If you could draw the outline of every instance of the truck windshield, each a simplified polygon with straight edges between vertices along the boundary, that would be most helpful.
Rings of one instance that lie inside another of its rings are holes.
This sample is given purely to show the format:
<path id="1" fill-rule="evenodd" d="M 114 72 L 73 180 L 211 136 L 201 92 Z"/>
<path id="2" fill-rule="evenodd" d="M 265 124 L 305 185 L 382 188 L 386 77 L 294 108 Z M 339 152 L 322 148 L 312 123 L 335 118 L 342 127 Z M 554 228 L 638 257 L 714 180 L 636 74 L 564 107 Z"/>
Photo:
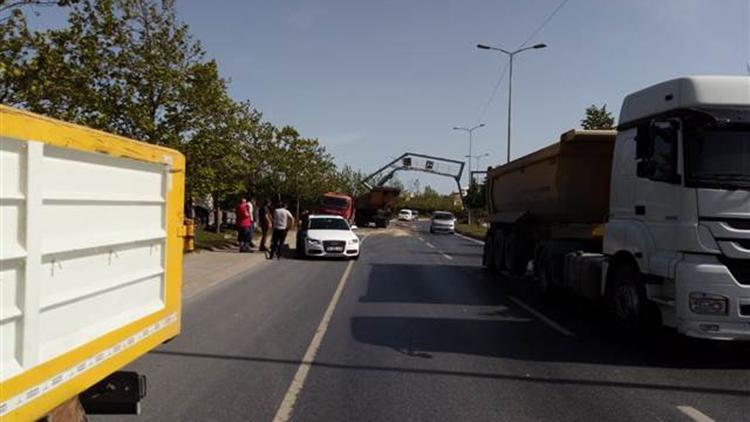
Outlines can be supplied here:
<path id="1" fill-rule="evenodd" d="M 310 218 L 309 229 L 312 230 L 350 230 L 349 226 L 346 221 L 340 218 Z"/>
<path id="2" fill-rule="evenodd" d="M 348 208 L 349 203 L 347 199 L 343 198 L 333 197 L 327 197 L 323 199 L 323 206 L 328 207 L 340 209 L 344 209 Z"/>
<path id="3" fill-rule="evenodd" d="M 709 123 L 700 124 L 687 122 L 685 129 L 684 136 L 687 184 L 702 187 L 730 189 L 750 189 L 750 125 L 730 125 L 722 126 Z"/>

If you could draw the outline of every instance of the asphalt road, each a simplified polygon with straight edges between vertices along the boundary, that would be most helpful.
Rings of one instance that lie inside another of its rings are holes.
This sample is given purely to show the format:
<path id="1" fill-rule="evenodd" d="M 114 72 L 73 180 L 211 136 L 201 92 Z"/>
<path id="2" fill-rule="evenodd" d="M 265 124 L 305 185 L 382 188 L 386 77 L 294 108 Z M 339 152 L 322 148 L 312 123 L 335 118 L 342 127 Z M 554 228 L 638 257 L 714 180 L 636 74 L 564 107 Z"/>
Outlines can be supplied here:
<path id="1" fill-rule="evenodd" d="M 306 261 L 289 259 L 264 262 L 251 270 L 194 296 L 184 306 L 183 335 L 134 363 L 133 368 L 149 376 L 149 393 L 142 405 L 141 421 L 269 421 L 286 414 L 296 421 L 686 421 L 694 420 L 750 421 L 750 347 L 741 344 L 704 342 L 683 338 L 668 329 L 639 340 L 614 331 L 598 306 L 565 297 L 539 299 L 524 282 L 495 279 L 480 268 L 481 245 L 457 236 L 428 234 L 424 222 L 409 227 L 368 232 L 360 261 Z M 136 420 L 129 417 L 99 417 L 95 420 Z"/>

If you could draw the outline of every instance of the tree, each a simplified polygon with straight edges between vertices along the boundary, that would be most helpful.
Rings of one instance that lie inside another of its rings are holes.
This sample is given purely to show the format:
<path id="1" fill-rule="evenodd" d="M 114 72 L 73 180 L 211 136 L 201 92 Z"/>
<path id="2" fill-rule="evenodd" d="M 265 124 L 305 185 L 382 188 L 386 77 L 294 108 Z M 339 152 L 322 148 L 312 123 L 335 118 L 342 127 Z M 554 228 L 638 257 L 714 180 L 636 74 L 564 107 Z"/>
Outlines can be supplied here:
<path id="1" fill-rule="evenodd" d="M 363 183 L 366 176 L 361 170 L 355 170 L 348 165 L 344 165 L 336 174 L 335 188 L 334 190 L 339 192 L 348 194 L 355 197 L 360 195 L 366 192 L 366 188 Z"/>
<path id="2" fill-rule="evenodd" d="M 247 101 L 237 102 L 228 95 L 228 81 L 221 77 L 215 61 L 207 60 L 200 44 L 191 37 L 187 25 L 178 21 L 173 0 L 63 0 L 56 3 L 72 6 L 66 28 L 33 32 L 28 29 L 21 9 L 14 6 L 52 4 L 46 0 L 0 1 L 0 8 L 12 4 L 14 8 L 6 20 L 0 19 L 0 101 L 53 117 L 179 150 L 187 156 L 186 186 L 188 195 L 212 199 L 217 216 L 221 207 L 247 193 L 273 198 L 295 199 L 300 206 L 316 205 L 324 191 L 336 189 L 344 181 L 354 189 L 360 189 L 356 180 L 362 176 L 349 169 L 344 174 L 338 171 L 331 156 L 316 139 L 304 137 L 292 126 L 277 128 L 262 119 L 262 114 Z"/>
<path id="3" fill-rule="evenodd" d="M 582 128 L 587 130 L 606 129 L 614 129 L 614 118 L 611 113 L 606 110 L 606 103 L 601 108 L 593 104 L 585 110 L 585 118 L 581 120 L 581 124 Z"/>

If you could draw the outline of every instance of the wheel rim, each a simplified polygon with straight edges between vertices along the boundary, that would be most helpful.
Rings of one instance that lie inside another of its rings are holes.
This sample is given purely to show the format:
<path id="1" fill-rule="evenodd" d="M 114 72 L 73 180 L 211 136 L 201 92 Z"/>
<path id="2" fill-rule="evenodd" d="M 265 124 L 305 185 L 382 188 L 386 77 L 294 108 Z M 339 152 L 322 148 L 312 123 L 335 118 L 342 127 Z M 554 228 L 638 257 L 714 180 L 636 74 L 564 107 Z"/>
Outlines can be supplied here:
<path id="1" fill-rule="evenodd" d="M 617 316 L 623 321 L 632 320 L 639 314 L 641 305 L 639 296 L 633 284 L 628 282 L 621 284 L 617 289 L 615 298 Z"/>

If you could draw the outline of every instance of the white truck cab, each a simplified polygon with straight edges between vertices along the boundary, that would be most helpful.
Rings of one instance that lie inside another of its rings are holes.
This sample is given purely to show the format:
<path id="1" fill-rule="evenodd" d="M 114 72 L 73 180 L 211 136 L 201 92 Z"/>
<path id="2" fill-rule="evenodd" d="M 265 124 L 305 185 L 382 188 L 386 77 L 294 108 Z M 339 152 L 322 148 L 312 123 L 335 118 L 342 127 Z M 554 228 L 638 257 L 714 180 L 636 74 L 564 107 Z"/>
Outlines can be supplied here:
<path id="1" fill-rule="evenodd" d="M 604 230 L 603 251 L 610 258 L 604 268 L 604 280 L 610 280 L 626 267 L 637 266 L 643 283 L 606 283 L 602 289 L 617 288 L 613 294 L 626 311 L 629 303 L 646 300 L 659 306 L 664 323 L 689 336 L 718 339 L 750 340 L 750 77 L 720 76 L 697 76 L 670 80 L 631 94 L 623 102 L 615 145 L 611 179 L 610 214 Z"/>

